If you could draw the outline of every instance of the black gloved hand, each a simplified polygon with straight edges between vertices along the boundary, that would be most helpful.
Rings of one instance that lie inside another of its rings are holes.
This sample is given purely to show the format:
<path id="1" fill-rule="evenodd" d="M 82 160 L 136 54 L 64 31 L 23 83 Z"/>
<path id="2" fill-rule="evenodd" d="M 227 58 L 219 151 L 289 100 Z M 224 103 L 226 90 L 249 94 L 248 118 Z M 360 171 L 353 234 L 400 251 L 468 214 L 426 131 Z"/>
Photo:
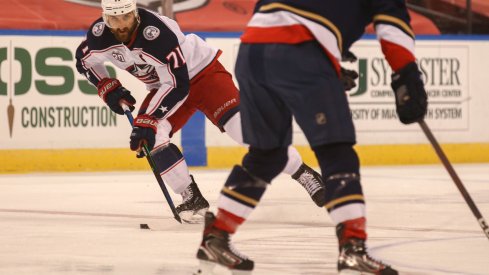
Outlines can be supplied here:
<path id="1" fill-rule="evenodd" d="M 348 91 L 356 87 L 356 85 L 355 81 L 359 76 L 357 72 L 353 70 L 349 70 L 342 67 L 341 68 L 341 74 L 340 79 L 343 84 L 345 92 L 346 91 Z"/>
<path id="2" fill-rule="evenodd" d="M 155 137 L 157 129 L 158 120 L 152 116 L 146 114 L 142 114 L 137 116 L 134 120 L 134 125 L 132 132 L 130 136 L 130 149 L 138 152 L 137 156 L 140 157 L 144 156 L 144 154 L 141 154 L 143 146 L 143 144 L 146 144 L 150 152 L 153 148 L 155 143 Z"/>
<path id="3" fill-rule="evenodd" d="M 340 61 L 345 62 L 351 62 L 349 63 L 356 62 L 357 60 L 357 58 L 355 54 L 348 50 L 349 51 L 344 51 L 342 55 L 342 60 Z"/>
<path id="4" fill-rule="evenodd" d="M 113 78 L 104 78 L 99 82 L 97 86 L 98 92 L 99 97 L 101 97 L 111 110 L 117 114 L 124 115 L 124 111 L 121 106 L 121 103 L 123 103 L 129 107 L 131 112 L 135 109 L 134 105 L 136 102 L 135 98 L 131 95 L 130 91 L 124 88 L 118 80 Z"/>
<path id="5" fill-rule="evenodd" d="M 395 93 L 396 105 L 396 110 L 400 120 L 402 123 L 407 124 L 417 122 L 423 119 L 427 111 L 427 96 L 418 66 L 415 62 L 411 62 L 396 73 L 392 74 L 392 79 L 391 86 Z"/>

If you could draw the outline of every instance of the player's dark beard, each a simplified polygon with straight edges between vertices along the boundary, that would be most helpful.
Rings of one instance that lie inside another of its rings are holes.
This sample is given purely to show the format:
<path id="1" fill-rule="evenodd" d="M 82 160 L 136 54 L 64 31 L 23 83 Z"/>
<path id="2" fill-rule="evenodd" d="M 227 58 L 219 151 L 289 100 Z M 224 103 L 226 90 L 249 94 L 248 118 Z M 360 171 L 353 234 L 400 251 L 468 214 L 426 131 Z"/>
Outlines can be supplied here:
<path id="1" fill-rule="evenodd" d="M 123 42 L 124 43 L 129 42 L 129 41 L 132 36 L 132 35 L 138 24 L 136 23 L 130 28 L 122 28 L 112 29 L 112 31 L 115 37 L 119 42 Z"/>

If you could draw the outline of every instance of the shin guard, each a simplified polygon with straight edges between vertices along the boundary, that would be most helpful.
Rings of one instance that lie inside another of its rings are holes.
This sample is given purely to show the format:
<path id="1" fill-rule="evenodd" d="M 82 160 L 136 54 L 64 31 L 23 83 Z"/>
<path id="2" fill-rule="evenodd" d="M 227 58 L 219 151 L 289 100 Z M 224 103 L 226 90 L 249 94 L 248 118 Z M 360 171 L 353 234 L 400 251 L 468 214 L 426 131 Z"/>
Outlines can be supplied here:
<path id="1" fill-rule="evenodd" d="M 359 176 L 356 174 L 335 174 L 325 180 L 326 192 L 326 202 L 325 207 L 329 213 L 334 223 L 337 224 L 348 220 L 360 218 L 365 216 L 365 203 L 361 185 L 360 184 Z"/>
<path id="2" fill-rule="evenodd" d="M 185 190 L 189 186 L 192 181 L 189 174 L 188 167 L 182 154 L 176 145 L 171 143 L 167 146 L 158 148 L 151 153 L 157 169 L 164 182 L 170 186 L 175 193 L 179 194 Z"/>
<path id="3" fill-rule="evenodd" d="M 235 166 L 228 178 L 221 192 L 218 202 L 218 206 L 219 210 L 215 226 L 228 232 L 234 232 L 239 225 L 244 222 L 244 221 L 258 204 L 268 185 L 268 183 L 251 175 L 240 166 Z"/>

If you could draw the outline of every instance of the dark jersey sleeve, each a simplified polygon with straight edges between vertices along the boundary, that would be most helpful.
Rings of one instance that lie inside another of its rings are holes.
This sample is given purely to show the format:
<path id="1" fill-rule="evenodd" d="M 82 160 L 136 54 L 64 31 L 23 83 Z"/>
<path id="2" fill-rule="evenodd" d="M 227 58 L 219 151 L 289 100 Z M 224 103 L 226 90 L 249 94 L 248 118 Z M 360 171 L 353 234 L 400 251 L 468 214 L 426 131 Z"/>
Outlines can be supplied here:
<path id="1" fill-rule="evenodd" d="M 185 58 L 180 47 L 180 42 L 186 38 L 174 20 L 151 13 L 147 12 L 146 14 L 141 14 L 143 24 L 138 34 L 142 36 L 142 53 L 146 61 L 154 66 L 160 80 L 161 85 L 159 89 L 153 93 L 149 94 L 139 112 L 152 115 L 158 118 L 164 118 L 174 112 L 188 95 L 190 86 L 189 75 Z"/>
<path id="2" fill-rule="evenodd" d="M 103 36 L 107 36 L 105 25 L 101 18 L 92 24 L 84 40 L 81 42 L 76 51 L 75 58 L 76 56 L 76 67 L 79 73 L 85 76 L 89 82 L 96 86 L 100 80 L 104 78 L 109 76 L 109 75 L 103 63 L 105 61 L 101 59 L 90 53 L 95 49 L 97 49 L 102 46 Z M 107 44 L 108 42 L 104 43 Z"/>

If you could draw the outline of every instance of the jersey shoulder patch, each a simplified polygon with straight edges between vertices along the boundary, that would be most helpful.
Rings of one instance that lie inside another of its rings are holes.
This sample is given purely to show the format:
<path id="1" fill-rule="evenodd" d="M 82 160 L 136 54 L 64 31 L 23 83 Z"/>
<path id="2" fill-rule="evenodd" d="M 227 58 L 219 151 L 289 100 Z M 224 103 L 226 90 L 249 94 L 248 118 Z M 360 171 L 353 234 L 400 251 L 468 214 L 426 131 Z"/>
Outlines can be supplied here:
<path id="1" fill-rule="evenodd" d="M 157 27 L 150 25 L 151 26 L 146 26 L 143 31 L 143 35 L 145 39 L 150 41 L 155 39 L 160 35 L 160 31 Z"/>
<path id="2" fill-rule="evenodd" d="M 92 33 L 95 37 L 99 37 L 103 34 L 105 27 L 105 23 L 103 22 L 99 22 L 95 24 L 94 24 L 92 28 Z"/>
<path id="3" fill-rule="evenodd" d="M 114 37 L 110 30 L 106 25 L 101 17 L 95 21 L 90 27 L 87 32 L 87 36 L 86 39 L 89 50 L 101 50 L 120 43 L 114 38 Z"/>

